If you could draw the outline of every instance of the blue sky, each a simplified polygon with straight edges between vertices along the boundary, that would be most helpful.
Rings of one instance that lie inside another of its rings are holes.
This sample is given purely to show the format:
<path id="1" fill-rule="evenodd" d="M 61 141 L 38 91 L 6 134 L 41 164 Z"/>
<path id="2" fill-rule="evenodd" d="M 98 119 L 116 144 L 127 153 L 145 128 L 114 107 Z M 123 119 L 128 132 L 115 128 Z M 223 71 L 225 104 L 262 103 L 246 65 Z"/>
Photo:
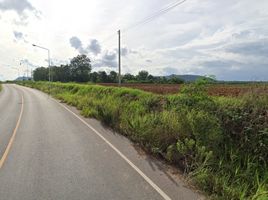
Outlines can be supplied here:
<path id="1" fill-rule="evenodd" d="M 139 70 L 147 70 L 154 75 L 186 74 L 214 75 L 221 80 L 268 80 L 268 0 L 262 0 L 255 1 L 249 0 L 187 0 L 186 2 L 151 22 L 126 31 L 122 31 L 123 56 L 122 61 L 122 71 L 136 74 Z M 25 73 L 27 64 L 32 69 L 39 66 L 46 66 L 46 52 L 32 47 L 33 42 L 51 49 L 53 64 L 59 64 L 68 63 L 70 59 L 80 53 L 85 53 L 91 58 L 94 71 L 105 70 L 116 70 L 117 62 L 117 30 L 129 27 L 174 1 L 170 0 L 93 0 L 89 1 L 79 0 L 74 1 L 52 0 L 0 0 L 0 79 L 11 79 L 16 78 L 18 71 L 14 68 L 18 68 L 21 75 Z"/>

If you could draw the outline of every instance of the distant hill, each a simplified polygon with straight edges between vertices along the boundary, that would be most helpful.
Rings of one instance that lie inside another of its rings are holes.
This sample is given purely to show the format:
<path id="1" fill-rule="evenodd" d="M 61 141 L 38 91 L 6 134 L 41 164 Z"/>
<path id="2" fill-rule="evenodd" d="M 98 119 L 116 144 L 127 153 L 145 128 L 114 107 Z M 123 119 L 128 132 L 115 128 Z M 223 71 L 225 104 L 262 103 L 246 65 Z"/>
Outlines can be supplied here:
<path id="1" fill-rule="evenodd" d="M 15 81 L 20 81 L 27 80 L 31 80 L 31 77 L 27 77 L 23 76 L 21 77 L 19 77 L 14 80 Z"/>
<path id="2" fill-rule="evenodd" d="M 201 78 L 206 78 L 205 76 L 195 75 L 177 75 L 173 74 L 165 77 L 168 79 L 171 79 L 172 77 L 176 77 L 181 79 L 185 81 L 186 82 L 193 82 Z"/>

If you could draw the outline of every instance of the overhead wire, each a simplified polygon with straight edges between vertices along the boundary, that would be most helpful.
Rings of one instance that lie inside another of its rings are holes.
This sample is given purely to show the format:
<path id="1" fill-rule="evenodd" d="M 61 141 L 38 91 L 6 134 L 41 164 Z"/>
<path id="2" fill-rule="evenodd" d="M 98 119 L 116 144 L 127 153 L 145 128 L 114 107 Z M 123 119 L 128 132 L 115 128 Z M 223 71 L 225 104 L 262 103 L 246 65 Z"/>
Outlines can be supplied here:
<path id="1" fill-rule="evenodd" d="M 178 6 L 182 4 L 188 0 L 181 0 L 183 1 L 178 1 L 171 3 L 167 5 L 163 8 L 157 11 L 151 15 L 136 23 L 122 30 L 122 31 L 126 32 L 132 29 L 137 27 L 138 26 L 146 24 L 154 20 L 155 18 L 160 17 L 160 16 L 165 14 L 173 9 Z"/>
<path id="2" fill-rule="evenodd" d="M 161 9 L 150 15 L 146 17 L 140 21 L 128 27 L 122 29 L 123 32 L 127 32 L 137 27 L 148 23 L 154 20 L 155 18 L 160 17 L 160 16 L 165 14 L 173 9 L 178 6 L 182 4 L 188 0 L 179 0 L 181 1 L 176 1 L 168 4 Z M 114 36 L 116 36 L 116 33 L 114 33 L 108 36 L 108 37 L 101 41 L 102 44 L 106 44 L 113 39 Z"/>

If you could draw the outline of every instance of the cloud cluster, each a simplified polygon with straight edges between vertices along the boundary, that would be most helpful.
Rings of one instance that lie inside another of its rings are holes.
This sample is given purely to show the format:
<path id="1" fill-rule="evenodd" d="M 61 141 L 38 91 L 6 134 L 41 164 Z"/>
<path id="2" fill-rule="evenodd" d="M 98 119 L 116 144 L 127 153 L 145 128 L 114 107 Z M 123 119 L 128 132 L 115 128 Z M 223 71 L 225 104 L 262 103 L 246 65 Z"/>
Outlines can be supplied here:
<path id="1" fill-rule="evenodd" d="M 87 48 L 88 51 L 91 52 L 96 56 L 101 53 L 101 47 L 98 41 L 99 40 L 94 39 L 92 40 L 91 41 Z"/>
<path id="2" fill-rule="evenodd" d="M 81 41 L 78 37 L 74 36 L 75 37 L 70 38 L 69 43 L 70 41 L 71 46 L 77 50 L 80 54 L 87 54 L 87 51 L 84 49 Z"/>
<path id="3" fill-rule="evenodd" d="M 27 11 L 33 13 L 38 19 L 40 16 L 41 12 L 36 9 L 28 0 L 2 0 L 4 1 L 0 1 L 0 11 L 13 11 L 17 13 L 21 20 L 21 22 L 15 22 L 18 24 L 25 24 L 25 20 L 28 18 Z"/>
<path id="4" fill-rule="evenodd" d="M 80 54 L 89 54 L 94 57 L 93 62 L 93 67 L 99 68 L 104 67 L 109 68 L 113 68 L 117 67 L 117 65 L 118 49 L 116 48 L 112 50 L 106 50 L 102 51 L 102 48 L 100 44 L 97 39 L 92 39 L 86 47 L 85 48 L 82 42 L 78 37 L 74 36 L 72 37 L 71 37 L 69 41 L 71 46 L 72 47 L 77 50 Z M 130 54 L 136 54 L 139 52 L 131 50 L 126 47 L 121 48 L 121 53 L 122 57 L 126 57 Z"/>
<path id="5" fill-rule="evenodd" d="M 237 54 L 241 54 L 246 56 L 250 55 L 255 56 L 264 56 L 264 57 L 268 55 L 268 37 L 265 39 L 261 39 L 253 41 L 248 41 L 250 42 L 245 41 L 242 43 L 233 44 L 226 48 L 226 51 Z"/>
<path id="6" fill-rule="evenodd" d="M 116 68 L 117 64 L 117 51 L 105 51 L 101 56 L 100 58 L 96 59 L 93 63 L 93 67 L 99 68 L 101 67 Z"/>
<path id="7" fill-rule="evenodd" d="M 32 11 L 36 10 L 35 9 L 27 0 L 2 0 L 4 1 L 0 2 L 0 10 L 6 11 L 11 10 L 12 10 L 16 12 L 20 15 L 27 10 Z"/>
<path id="8" fill-rule="evenodd" d="M 11 23 L 17 26 L 27 26 L 29 23 L 29 17 L 32 16 L 36 17 L 37 19 L 41 19 L 41 11 L 36 9 L 28 0 L 0 0 L 0 15 L 1 13 L 2 12 L 11 11 L 16 13 L 18 17 L 14 17 L 14 15 Z M 26 42 L 25 38 L 24 41 Z M 1 15 L 0 18 L 1 20 Z"/>
<path id="9" fill-rule="evenodd" d="M 109 70 L 114 70 L 118 65 L 118 49 L 116 48 L 111 51 L 107 50 L 106 50 L 102 53 L 100 57 L 96 59 L 93 63 L 93 67 L 98 67 L 96 68 L 102 67 L 113 68 Z M 130 55 L 138 54 L 138 51 L 136 51 L 126 48 L 128 47 L 124 47 L 122 48 L 121 49 L 121 54 L 122 58 L 125 58 Z"/>
<path id="10" fill-rule="evenodd" d="M 98 41 L 98 40 L 95 39 L 91 40 L 89 44 L 85 47 L 84 46 L 82 43 L 82 41 L 76 36 L 72 36 L 69 41 L 71 46 L 72 47 L 76 49 L 80 54 L 90 54 L 90 53 L 96 56 L 101 53 L 101 47 Z"/>
<path id="11" fill-rule="evenodd" d="M 13 31 L 14 39 L 15 37 L 14 42 L 24 41 L 22 42 L 28 43 L 28 40 L 27 42 L 26 37 L 22 32 L 18 31 Z"/>
<path id="12" fill-rule="evenodd" d="M 21 40 L 19 39 L 23 39 L 23 33 L 22 32 L 14 31 L 13 32 L 13 33 L 16 39 Z"/>

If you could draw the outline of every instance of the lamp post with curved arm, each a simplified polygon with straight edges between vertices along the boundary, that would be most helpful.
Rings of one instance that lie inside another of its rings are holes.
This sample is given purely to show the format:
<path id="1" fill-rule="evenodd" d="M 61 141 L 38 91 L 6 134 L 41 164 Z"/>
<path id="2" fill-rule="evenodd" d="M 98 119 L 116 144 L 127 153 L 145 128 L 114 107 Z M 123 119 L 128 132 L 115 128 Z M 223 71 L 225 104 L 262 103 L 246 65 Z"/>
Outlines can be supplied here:
<path id="1" fill-rule="evenodd" d="M 51 76 L 50 61 L 50 50 L 47 48 L 34 44 L 32 44 L 32 46 L 40 48 L 46 50 L 48 53 L 48 61 L 49 75 L 49 83 L 51 80 Z"/>

